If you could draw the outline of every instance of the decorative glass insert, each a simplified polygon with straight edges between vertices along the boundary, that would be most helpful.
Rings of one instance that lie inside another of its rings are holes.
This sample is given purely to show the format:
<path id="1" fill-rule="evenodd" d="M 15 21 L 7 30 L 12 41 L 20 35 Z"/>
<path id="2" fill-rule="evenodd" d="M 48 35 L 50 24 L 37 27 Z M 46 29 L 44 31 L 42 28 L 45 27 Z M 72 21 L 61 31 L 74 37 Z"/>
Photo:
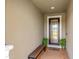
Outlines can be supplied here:
<path id="1" fill-rule="evenodd" d="M 58 19 L 54 19 L 50 21 L 50 38 L 52 43 L 58 43 Z"/>

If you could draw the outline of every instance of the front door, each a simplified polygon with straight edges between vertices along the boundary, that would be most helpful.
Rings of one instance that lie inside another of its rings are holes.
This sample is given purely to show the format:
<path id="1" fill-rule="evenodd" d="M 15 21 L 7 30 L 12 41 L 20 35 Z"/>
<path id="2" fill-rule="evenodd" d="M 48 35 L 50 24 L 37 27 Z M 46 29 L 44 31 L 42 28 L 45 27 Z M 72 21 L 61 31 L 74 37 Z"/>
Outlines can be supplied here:
<path id="1" fill-rule="evenodd" d="M 60 33 L 60 19 L 58 18 L 50 18 L 49 21 L 49 44 L 58 45 L 59 45 Z"/>

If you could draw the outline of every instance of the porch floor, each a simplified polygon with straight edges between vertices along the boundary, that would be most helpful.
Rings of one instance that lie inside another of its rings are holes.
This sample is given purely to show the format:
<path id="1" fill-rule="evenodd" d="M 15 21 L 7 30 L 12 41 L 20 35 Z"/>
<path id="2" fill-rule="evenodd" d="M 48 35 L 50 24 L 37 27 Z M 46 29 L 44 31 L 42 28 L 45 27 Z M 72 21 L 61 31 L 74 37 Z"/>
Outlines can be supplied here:
<path id="1" fill-rule="evenodd" d="M 68 59 L 67 53 L 66 50 L 57 49 L 51 48 L 47 48 L 47 51 L 46 52 L 42 52 L 38 58 L 36 59 Z"/>

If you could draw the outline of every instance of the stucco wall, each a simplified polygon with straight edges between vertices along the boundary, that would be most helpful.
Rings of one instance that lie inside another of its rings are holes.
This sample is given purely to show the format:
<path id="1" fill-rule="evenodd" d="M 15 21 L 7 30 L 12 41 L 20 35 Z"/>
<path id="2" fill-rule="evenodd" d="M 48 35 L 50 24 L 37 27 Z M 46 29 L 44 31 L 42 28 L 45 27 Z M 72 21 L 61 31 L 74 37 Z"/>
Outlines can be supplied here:
<path id="1" fill-rule="evenodd" d="M 10 59 L 29 59 L 27 58 L 30 53 L 39 45 L 41 44 L 41 41 L 43 37 L 43 17 L 41 13 L 33 4 L 30 0 L 5 0 L 6 2 L 5 1 L 6 5 L 5 3 L 6 8 L 5 6 L 6 12 L 6 18 L 5 22 L 6 20 L 5 24 L 5 28 L 6 26 L 5 31 L 6 31 L 5 36 L 6 36 L 5 38 L 6 44 L 12 44 L 14 45 L 14 49 L 10 52 Z"/>
<path id="2" fill-rule="evenodd" d="M 71 0 L 67 11 L 67 22 L 66 20 L 67 33 L 66 40 L 67 38 L 67 51 L 70 59 L 73 59 L 73 4 L 72 0 Z"/>

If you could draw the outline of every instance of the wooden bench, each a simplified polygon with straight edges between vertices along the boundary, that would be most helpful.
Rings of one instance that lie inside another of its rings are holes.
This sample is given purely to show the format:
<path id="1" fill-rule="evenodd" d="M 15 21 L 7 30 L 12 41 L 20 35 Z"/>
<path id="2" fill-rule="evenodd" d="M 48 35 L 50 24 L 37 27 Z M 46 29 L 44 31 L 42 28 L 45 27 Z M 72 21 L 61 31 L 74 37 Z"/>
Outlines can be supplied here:
<path id="1" fill-rule="evenodd" d="M 41 45 L 37 47 L 28 57 L 28 59 L 37 59 L 37 58 L 44 49 L 45 52 L 45 46 Z"/>

